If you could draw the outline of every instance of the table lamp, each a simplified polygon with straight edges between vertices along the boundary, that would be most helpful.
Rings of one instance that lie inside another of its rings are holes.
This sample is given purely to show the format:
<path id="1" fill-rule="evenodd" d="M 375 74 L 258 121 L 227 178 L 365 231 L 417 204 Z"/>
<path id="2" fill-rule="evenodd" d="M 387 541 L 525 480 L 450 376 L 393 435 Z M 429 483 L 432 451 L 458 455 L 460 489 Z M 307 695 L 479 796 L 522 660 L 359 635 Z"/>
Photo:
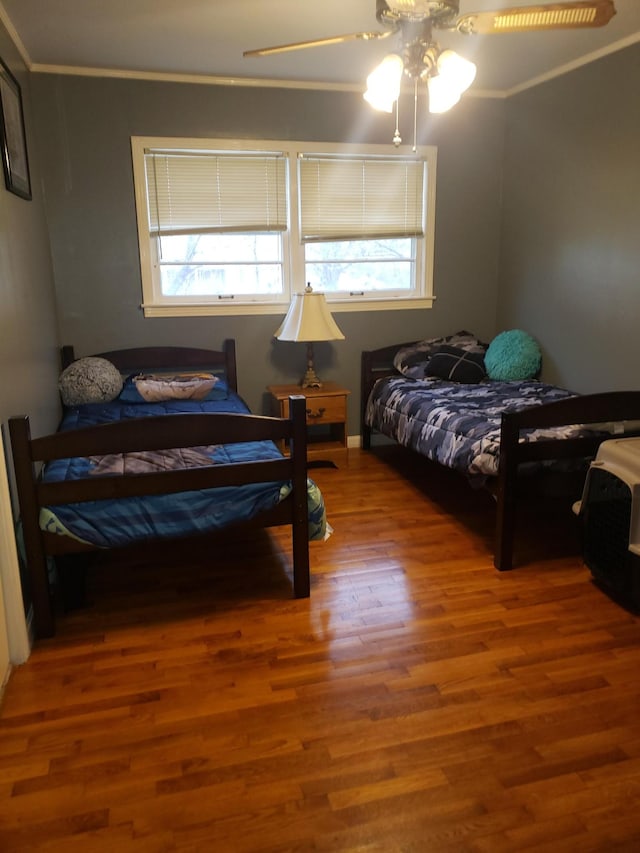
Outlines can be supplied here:
<path id="1" fill-rule="evenodd" d="M 300 384 L 302 388 L 322 388 L 322 383 L 317 376 L 314 369 L 314 363 L 313 342 L 318 341 L 341 340 L 344 336 L 331 315 L 323 293 L 314 292 L 309 283 L 303 293 L 296 293 L 283 322 L 274 335 L 278 340 L 295 341 L 303 341 L 307 343 L 307 370 Z"/>

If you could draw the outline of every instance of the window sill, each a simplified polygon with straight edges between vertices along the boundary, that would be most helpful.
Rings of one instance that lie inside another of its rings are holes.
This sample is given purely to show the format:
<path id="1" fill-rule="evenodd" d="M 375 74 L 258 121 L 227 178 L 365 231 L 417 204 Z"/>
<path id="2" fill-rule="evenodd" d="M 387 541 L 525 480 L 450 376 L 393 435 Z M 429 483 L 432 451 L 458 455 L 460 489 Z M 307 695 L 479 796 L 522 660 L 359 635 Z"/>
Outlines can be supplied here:
<path id="1" fill-rule="evenodd" d="M 288 303 L 259 305 L 255 304 L 185 305 L 143 304 L 141 308 L 145 317 L 231 316 L 266 315 L 275 315 L 287 313 Z M 361 298 L 356 301 L 329 301 L 329 307 L 332 313 L 362 312 L 377 311 L 429 309 L 434 305 L 435 297 L 409 299 L 364 300 Z"/>

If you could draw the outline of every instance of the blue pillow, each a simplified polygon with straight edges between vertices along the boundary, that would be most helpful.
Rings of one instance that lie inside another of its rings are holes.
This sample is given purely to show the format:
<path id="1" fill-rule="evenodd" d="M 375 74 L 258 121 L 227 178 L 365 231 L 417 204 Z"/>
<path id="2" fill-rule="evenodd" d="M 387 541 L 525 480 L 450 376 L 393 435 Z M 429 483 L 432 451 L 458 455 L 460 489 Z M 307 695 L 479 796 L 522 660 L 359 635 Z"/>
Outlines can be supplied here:
<path id="1" fill-rule="evenodd" d="M 490 379 L 504 381 L 529 379 L 538 375 L 541 365 L 541 353 L 538 345 L 534 338 L 522 330 L 515 329 L 501 332 L 490 343 L 484 358 L 487 374 Z"/>
<path id="2" fill-rule="evenodd" d="M 189 382 L 185 381 L 186 377 L 177 375 L 146 377 L 137 374 L 130 376 L 126 379 L 118 400 L 127 403 L 136 403 L 159 402 L 177 399 L 182 400 L 207 401 L 227 399 L 229 393 L 226 381 L 219 377 L 215 377 L 215 384 L 211 387 L 212 377 L 189 377 Z M 144 398 L 136 384 L 142 379 L 151 379 L 155 387 L 151 396 Z M 201 379 L 201 389 L 196 388 Z M 189 388 L 185 388 L 187 384 Z"/>

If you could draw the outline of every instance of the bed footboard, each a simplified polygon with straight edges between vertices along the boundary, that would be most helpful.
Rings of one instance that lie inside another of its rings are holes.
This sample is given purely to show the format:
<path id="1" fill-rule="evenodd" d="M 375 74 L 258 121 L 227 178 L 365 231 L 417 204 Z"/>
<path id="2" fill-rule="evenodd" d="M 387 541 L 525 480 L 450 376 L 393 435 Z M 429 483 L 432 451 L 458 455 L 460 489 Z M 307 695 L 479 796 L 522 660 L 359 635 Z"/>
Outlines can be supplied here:
<path id="1" fill-rule="evenodd" d="M 578 438 L 524 442 L 520 442 L 521 430 L 576 424 L 590 425 L 628 421 L 640 421 L 640 392 L 622 392 L 608 392 L 590 395 L 581 395 L 502 415 L 497 495 L 494 565 L 500 571 L 512 570 L 516 519 L 518 471 L 520 465 L 527 462 L 587 458 L 594 457 L 601 442 L 614 436 L 606 433 L 593 434 Z M 625 436 L 638 435 L 640 429 L 625 430 Z"/>
<path id="2" fill-rule="evenodd" d="M 304 396 L 290 397 L 290 418 L 274 418 L 245 414 L 192 414 L 151 417 L 57 433 L 35 439 L 31 437 L 29 420 L 27 416 L 9 418 L 9 429 L 34 615 L 34 631 L 37 638 L 52 636 L 55 629 L 54 610 L 47 570 L 47 555 L 93 550 L 71 538 L 42 532 L 39 525 L 40 507 L 70 503 L 144 495 L 155 495 L 260 482 L 291 482 L 292 492 L 274 511 L 253 519 L 251 525 L 292 524 L 293 588 L 295 597 L 308 597 L 310 593 L 307 496 L 306 405 Z M 275 459 L 216 465 L 135 475 L 90 477 L 60 482 L 41 482 L 36 467 L 51 460 L 118 453 L 262 441 L 288 444 L 290 455 Z"/>

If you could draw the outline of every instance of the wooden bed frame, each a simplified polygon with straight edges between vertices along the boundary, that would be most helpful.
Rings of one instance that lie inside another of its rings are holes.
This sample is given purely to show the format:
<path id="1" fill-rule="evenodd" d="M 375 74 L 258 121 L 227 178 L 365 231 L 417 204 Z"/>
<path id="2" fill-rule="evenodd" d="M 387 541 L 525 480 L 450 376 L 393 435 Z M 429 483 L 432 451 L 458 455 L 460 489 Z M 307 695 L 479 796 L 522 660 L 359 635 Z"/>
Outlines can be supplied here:
<path id="1" fill-rule="evenodd" d="M 291 481 L 293 490 L 283 502 L 249 522 L 243 522 L 244 527 L 292 526 L 293 586 L 295 598 L 308 597 L 310 593 L 307 494 L 306 405 L 304 396 L 292 396 L 290 400 L 290 418 L 275 418 L 246 414 L 180 414 L 127 420 L 116 423 L 60 432 L 35 439 L 31 437 L 28 416 L 10 417 L 9 429 L 19 505 L 23 528 L 25 553 L 34 611 L 34 632 L 37 639 L 52 636 L 55 630 L 54 608 L 48 579 L 47 558 L 98 550 L 69 537 L 42 531 L 39 525 L 39 511 L 42 506 L 84 501 L 159 494 L 260 482 Z M 274 460 L 213 465 L 208 467 L 126 476 L 110 476 L 44 484 L 38 477 L 38 464 L 60 458 L 263 440 L 287 443 L 290 455 Z M 123 374 L 152 369 L 212 370 L 225 375 L 229 388 L 237 392 L 235 341 L 227 340 L 221 351 L 173 347 L 129 349 L 96 354 L 111 361 Z M 62 352 L 63 366 L 74 360 L 73 348 L 66 346 Z"/>
<path id="2" fill-rule="evenodd" d="M 640 391 L 622 391 L 577 396 L 526 409 L 520 412 L 502 414 L 498 475 L 493 492 L 496 499 L 496 517 L 494 565 L 499 571 L 512 570 L 518 490 L 518 483 L 524 479 L 517 477 L 521 463 L 536 461 L 594 457 L 600 443 L 608 438 L 621 438 L 620 434 L 558 440 L 548 440 L 524 443 L 519 442 L 521 430 L 573 424 L 592 424 L 622 421 L 640 421 Z M 361 433 L 363 449 L 370 450 L 372 430 L 365 422 L 367 401 L 377 380 L 383 377 L 400 374 L 393 366 L 393 359 L 398 349 L 418 343 L 414 341 L 362 352 L 361 359 Z M 640 434 L 640 428 L 625 433 L 625 437 Z"/>

